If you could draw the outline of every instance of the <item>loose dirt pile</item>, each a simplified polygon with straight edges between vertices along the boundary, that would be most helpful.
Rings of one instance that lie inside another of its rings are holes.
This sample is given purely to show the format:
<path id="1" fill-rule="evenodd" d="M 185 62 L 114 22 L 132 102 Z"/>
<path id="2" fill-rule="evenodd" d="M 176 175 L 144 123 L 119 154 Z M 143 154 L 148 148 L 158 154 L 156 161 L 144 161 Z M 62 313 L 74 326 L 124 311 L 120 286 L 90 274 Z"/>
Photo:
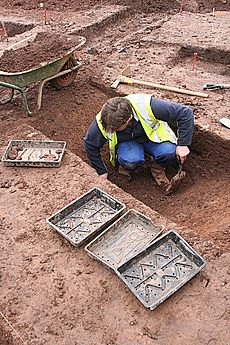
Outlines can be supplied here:
<path id="1" fill-rule="evenodd" d="M 34 41 L 28 44 L 28 46 L 15 50 L 5 51 L 3 55 L 0 60 L 0 70 L 8 72 L 20 72 L 31 69 L 34 69 L 43 65 L 49 62 L 55 61 L 64 56 L 71 50 L 79 44 L 80 38 L 73 36 L 69 36 L 65 35 L 57 34 L 53 32 L 49 33 L 45 32 L 40 32 L 42 33 L 38 33 Z"/>

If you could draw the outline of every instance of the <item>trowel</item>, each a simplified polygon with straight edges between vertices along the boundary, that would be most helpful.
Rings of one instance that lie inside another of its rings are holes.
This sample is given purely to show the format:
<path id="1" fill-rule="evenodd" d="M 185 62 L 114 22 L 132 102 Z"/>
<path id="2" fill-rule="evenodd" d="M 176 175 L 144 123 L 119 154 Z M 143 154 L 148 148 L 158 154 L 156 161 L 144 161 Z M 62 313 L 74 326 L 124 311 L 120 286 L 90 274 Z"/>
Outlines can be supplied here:
<path id="1" fill-rule="evenodd" d="M 167 195 L 169 195 L 173 193 L 178 189 L 180 184 L 186 175 L 186 172 L 182 170 L 183 168 L 183 163 L 180 162 L 182 161 L 178 161 L 178 170 L 177 172 L 170 181 L 166 188 L 165 193 Z"/>

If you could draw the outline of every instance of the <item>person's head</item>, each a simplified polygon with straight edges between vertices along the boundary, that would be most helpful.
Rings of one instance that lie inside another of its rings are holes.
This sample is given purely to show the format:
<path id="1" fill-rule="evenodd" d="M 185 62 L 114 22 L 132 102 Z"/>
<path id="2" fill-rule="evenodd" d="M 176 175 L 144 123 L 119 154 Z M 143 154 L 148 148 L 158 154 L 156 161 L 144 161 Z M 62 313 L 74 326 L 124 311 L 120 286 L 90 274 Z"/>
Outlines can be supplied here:
<path id="1" fill-rule="evenodd" d="M 101 110 L 101 119 L 102 125 L 105 131 L 109 132 L 120 131 L 124 130 L 127 127 L 133 116 L 132 113 L 132 108 L 129 102 L 126 98 L 120 97 L 114 97 L 106 102 L 103 106 Z"/>

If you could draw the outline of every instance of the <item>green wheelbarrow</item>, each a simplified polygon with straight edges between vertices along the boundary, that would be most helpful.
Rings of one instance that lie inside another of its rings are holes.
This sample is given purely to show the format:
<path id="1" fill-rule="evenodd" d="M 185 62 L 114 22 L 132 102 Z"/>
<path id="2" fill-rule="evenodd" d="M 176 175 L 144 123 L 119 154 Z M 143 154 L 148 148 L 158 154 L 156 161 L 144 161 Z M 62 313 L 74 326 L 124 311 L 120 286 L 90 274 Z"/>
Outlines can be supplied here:
<path id="1" fill-rule="evenodd" d="M 14 95 L 15 90 L 21 93 L 23 103 L 28 115 L 32 114 L 29 108 L 26 95 L 25 88 L 31 84 L 39 82 L 39 85 L 37 101 L 37 110 L 41 109 L 43 87 L 46 81 L 50 81 L 55 88 L 60 89 L 69 85 L 74 81 L 77 71 L 81 65 L 74 59 L 74 52 L 82 46 L 86 41 L 86 37 L 79 37 L 79 42 L 76 46 L 71 49 L 63 56 L 53 61 L 46 63 L 42 63 L 42 66 L 32 69 L 26 71 L 10 73 L 2 71 L 0 71 L 0 86 L 4 88 L 10 89 L 10 93 L 8 89 L 7 95 L 3 95 L 3 97 L 1 97 L 0 104 L 5 104 L 11 101 Z"/>

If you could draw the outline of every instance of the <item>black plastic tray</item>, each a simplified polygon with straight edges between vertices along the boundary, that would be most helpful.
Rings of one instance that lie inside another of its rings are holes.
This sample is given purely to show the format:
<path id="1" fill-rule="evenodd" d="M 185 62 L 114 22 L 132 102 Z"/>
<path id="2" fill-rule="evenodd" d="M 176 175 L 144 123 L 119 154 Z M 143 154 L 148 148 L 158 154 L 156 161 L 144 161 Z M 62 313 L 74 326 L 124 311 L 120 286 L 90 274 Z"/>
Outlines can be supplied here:
<path id="1" fill-rule="evenodd" d="M 135 295 L 143 304 L 146 308 L 154 309 L 198 273 L 206 264 L 203 258 L 196 253 L 189 245 L 186 241 L 181 238 L 175 231 L 170 231 L 163 235 L 157 239 L 147 248 L 142 252 L 116 269 L 119 276 Z"/>
<path id="2" fill-rule="evenodd" d="M 62 141 L 58 141 L 24 140 L 11 140 L 8 145 L 4 154 L 2 160 L 5 166 L 24 167 L 59 167 L 65 150 L 66 142 Z M 13 154 L 16 152 L 16 155 Z"/>
<path id="3" fill-rule="evenodd" d="M 73 245 L 78 246 L 86 242 L 94 236 L 98 235 L 98 233 L 102 231 L 121 215 L 126 206 L 121 203 L 98 188 L 94 188 L 77 199 L 47 219 L 48 224 L 51 226 L 65 238 L 70 241 Z"/>
<path id="4" fill-rule="evenodd" d="M 97 237 L 86 246 L 85 248 L 89 255 L 100 261 L 110 268 L 115 269 L 122 264 L 127 261 L 138 253 L 144 250 L 156 237 L 160 235 L 164 228 L 163 226 L 157 226 L 152 223 L 150 219 L 146 217 L 142 214 L 132 209 L 127 212 L 111 225 Z"/>

